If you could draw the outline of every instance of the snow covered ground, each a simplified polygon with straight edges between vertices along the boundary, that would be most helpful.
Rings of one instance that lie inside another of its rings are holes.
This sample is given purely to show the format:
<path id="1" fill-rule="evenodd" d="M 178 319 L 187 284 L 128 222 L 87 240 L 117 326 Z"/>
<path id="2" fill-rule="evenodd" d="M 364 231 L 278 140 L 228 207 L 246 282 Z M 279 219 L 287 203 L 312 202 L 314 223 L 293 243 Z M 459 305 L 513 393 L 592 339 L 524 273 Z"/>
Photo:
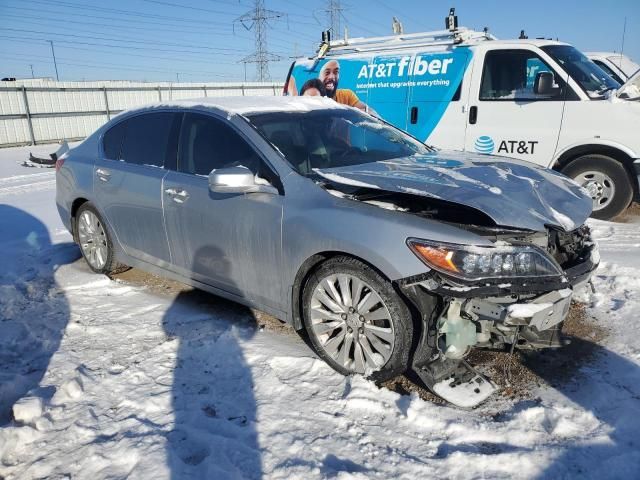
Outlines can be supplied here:
<path id="1" fill-rule="evenodd" d="M 467 411 L 426 401 L 415 394 L 402 396 L 359 378 L 343 378 L 315 357 L 301 339 L 290 330 L 261 329 L 252 311 L 212 296 L 159 283 L 113 280 L 90 273 L 57 216 L 53 170 L 19 167 L 29 148 L 0 149 L 0 344 L 0 479 L 207 478 L 359 479 L 364 478 L 640 478 L 640 217 L 631 215 L 627 223 L 591 222 L 601 245 L 603 262 L 594 281 L 597 293 L 583 292 L 587 316 L 594 316 L 607 333 L 603 340 L 579 339 L 571 351 L 589 352 L 572 363 L 561 350 L 539 364 L 543 383 L 522 400 L 497 395 L 479 409 Z M 34 152 L 49 153 L 52 146 L 30 148 Z"/>

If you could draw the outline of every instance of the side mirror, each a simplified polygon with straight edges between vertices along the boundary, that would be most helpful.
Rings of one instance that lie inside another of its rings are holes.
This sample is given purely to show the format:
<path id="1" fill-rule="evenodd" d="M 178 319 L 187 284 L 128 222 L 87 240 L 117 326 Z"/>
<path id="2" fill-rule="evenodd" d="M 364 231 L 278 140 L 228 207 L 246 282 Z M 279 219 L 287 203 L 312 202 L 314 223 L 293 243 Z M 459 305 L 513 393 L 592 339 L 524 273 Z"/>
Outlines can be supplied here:
<path id="1" fill-rule="evenodd" d="M 213 192 L 218 193 L 261 193 L 278 194 L 278 190 L 271 185 L 260 179 L 256 180 L 256 176 L 247 168 L 242 166 L 214 169 L 208 176 L 209 189 Z"/>
<path id="2" fill-rule="evenodd" d="M 551 95 L 557 92 L 553 87 L 554 81 L 554 75 L 550 72 L 544 71 L 536 74 L 533 91 L 537 95 Z"/>

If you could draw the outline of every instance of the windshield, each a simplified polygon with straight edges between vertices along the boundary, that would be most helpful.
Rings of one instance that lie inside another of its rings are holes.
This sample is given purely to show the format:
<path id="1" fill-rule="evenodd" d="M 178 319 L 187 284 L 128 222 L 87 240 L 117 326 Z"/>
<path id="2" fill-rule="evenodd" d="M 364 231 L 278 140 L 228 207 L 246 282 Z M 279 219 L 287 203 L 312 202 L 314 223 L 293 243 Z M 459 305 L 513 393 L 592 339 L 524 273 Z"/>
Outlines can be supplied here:
<path id="1" fill-rule="evenodd" d="M 619 88 L 620 84 L 614 80 L 605 72 L 582 53 L 574 47 L 566 45 L 554 45 L 542 47 L 542 49 L 561 65 L 565 70 L 582 88 L 591 99 L 601 99 L 607 97 L 606 93 Z"/>
<path id="2" fill-rule="evenodd" d="M 394 127 L 369 115 L 352 110 L 328 109 L 302 113 L 294 112 L 262 113 L 248 116 L 250 121 L 266 139 L 280 151 L 291 166 L 302 175 L 313 175 L 315 169 L 339 167 L 368 163 L 419 154 L 422 155 L 433 150 Z"/>

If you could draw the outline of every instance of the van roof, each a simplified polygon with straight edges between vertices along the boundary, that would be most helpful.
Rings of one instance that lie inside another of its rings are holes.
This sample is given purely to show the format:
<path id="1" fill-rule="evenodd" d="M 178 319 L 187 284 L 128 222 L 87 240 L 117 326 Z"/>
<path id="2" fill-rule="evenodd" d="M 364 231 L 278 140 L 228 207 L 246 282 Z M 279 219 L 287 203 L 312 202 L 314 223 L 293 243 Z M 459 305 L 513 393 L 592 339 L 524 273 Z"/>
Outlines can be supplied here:
<path id="1" fill-rule="evenodd" d="M 519 44 L 536 46 L 538 47 L 566 43 L 545 39 L 522 39 L 500 40 L 485 31 L 476 31 L 462 27 L 453 32 L 446 30 L 376 37 L 364 37 L 336 40 L 329 42 L 327 51 L 321 56 L 326 57 L 353 55 L 391 51 L 395 50 L 400 51 L 414 50 L 428 47 L 434 50 L 440 49 L 445 50 L 461 46 L 469 46 L 489 42 L 494 46 Z"/>

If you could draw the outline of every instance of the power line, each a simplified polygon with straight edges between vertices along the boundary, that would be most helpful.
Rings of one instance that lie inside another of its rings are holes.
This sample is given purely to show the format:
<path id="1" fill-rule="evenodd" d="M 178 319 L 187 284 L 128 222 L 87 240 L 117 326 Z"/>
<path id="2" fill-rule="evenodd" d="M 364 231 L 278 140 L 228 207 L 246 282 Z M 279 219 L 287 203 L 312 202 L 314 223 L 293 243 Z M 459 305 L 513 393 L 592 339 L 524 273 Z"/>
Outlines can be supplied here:
<path id="1" fill-rule="evenodd" d="M 116 45 L 104 43 L 90 42 L 83 42 L 75 40 L 71 41 L 57 38 L 56 43 L 62 44 L 79 45 L 98 46 L 110 48 L 129 50 L 139 50 L 143 51 L 150 50 L 168 53 L 192 54 L 205 55 L 206 52 L 185 50 L 165 49 L 150 47 L 138 47 L 127 45 Z M 48 38 L 39 38 L 19 36 L 0 35 L 0 38 L 7 38 L 17 40 L 30 40 L 42 42 L 46 42 Z M 216 55 L 231 56 L 237 56 L 236 54 L 228 53 L 216 53 Z"/>
<path id="2" fill-rule="evenodd" d="M 28 13 L 53 14 L 49 16 L 33 16 L 7 15 L 16 18 L 24 18 L 23 22 L 35 24 L 33 28 L 0 28 L 0 37 L 27 43 L 44 44 L 48 43 L 51 36 L 55 36 L 55 54 L 61 48 L 74 50 L 144 58 L 170 59 L 169 57 L 142 53 L 154 52 L 180 55 L 172 61 L 187 62 L 194 61 L 197 56 L 211 61 L 213 56 L 225 56 L 232 57 L 245 51 L 239 48 L 215 47 L 217 40 L 207 40 L 209 46 L 205 46 L 201 36 L 197 41 L 177 42 L 153 41 L 141 31 L 138 37 L 131 35 L 122 36 L 116 29 L 132 31 L 145 30 L 152 32 L 157 25 L 166 33 L 168 27 L 172 27 L 182 34 L 219 36 L 224 35 L 223 29 L 227 24 L 191 18 L 143 13 L 127 9 L 107 8 L 68 1 L 34 0 L 22 0 L 19 6 L 3 5 L 3 9 L 11 9 L 17 13 Z M 288 31 L 274 31 L 270 41 L 288 52 L 274 52 L 259 48 L 258 37 L 266 38 L 266 28 L 270 27 L 268 17 L 262 25 L 262 33 L 254 38 L 256 48 L 253 54 L 243 58 L 244 63 L 252 63 L 266 55 L 266 74 L 262 74 L 264 79 L 269 77 L 268 63 L 281 61 L 280 55 L 290 57 L 293 38 L 307 38 L 315 43 L 316 39 L 308 34 L 288 27 Z M 78 24 L 79 28 L 64 29 L 53 31 L 37 21 L 55 19 L 55 17 L 65 17 L 64 22 Z M 156 3 L 178 8 L 184 7 L 164 0 L 141 0 L 147 3 Z M 220 28 L 204 29 L 193 24 L 217 24 Z M 254 20 L 250 26 L 245 20 L 244 25 L 257 31 L 257 25 Z M 97 22 L 81 22 L 80 18 L 97 19 Z M 25 4 L 42 5 L 43 8 L 28 8 Z M 249 36 L 237 35 L 238 39 L 249 40 Z M 216 64 L 234 65 L 233 63 L 215 61 Z M 236 2 L 213 2 L 234 5 Z M 254 7 L 254 11 L 244 15 L 245 19 L 256 11 Z M 300 18 L 312 18 L 308 16 L 294 14 Z M 278 19 L 285 15 L 276 11 Z M 204 9 L 200 11 L 214 12 L 214 9 Z M 259 71 L 262 62 L 256 62 Z M 192 24 L 195 28 L 187 28 L 187 24 Z M 20 22 L 5 25 L 12 27 Z M 313 50 L 314 46 L 310 44 L 309 51 Z M 86 26 L 88 30 L 82 30 L 82 25 Z M 112 22 L 117 24 L 100 23 L 101 22 Z M 61 65 L 69 62 L 56 62 Z M 4 0 L 8 3 L 15 0 Z M 185 22 L 180 25 L 174 22 Z M 266 11 L 262 0 L 262 8 Z M 56 10 L 49 10 L 52 6 Z"/>
<path id="3" fill-rule="evenodd" d="M 99 64 L 93 63 L 78 63 L 73 60 L 75 59 L 67 59 L 60 56 L 58 64 L 60 65 L 73 66 L 80 66 L 90 68 L 103 68 L 112 66 L 120 68 L 124 70 L 144 72 L 148 72 L 169 73 L 174 74 L 175 70 L 153 68 L 137 67 L 130 65 L 124 65 L 100 62 Z M 204 74 L 212 76 L 227 77 L 233 76 L 234 75 L 223 74 L 206 71 L 197 71 L 180 69 L 180 74 L 197 75 Z M 0 57 L 12 60 L 24 60 L 24 57 L 16 57 L 12 58 L 6 54 L 0 54 Z M 42 58 L 42 56 L 33 56 Z"/>
<path id="4" fill-rule="evenodd" d="M 91 48 L 86 48 L 75 46 L 63 46 L 61 50 L 71 50 L 72 52 L 79 51 L 84 51 L 94 53 L 103 53 L 109 56 L 114 56 L 118 59 L 122 57 L 133 57 L 147 59 L 158 59 L 170 61 L 173 63 L 187 62 L 192 64 L 197 61 L 200 64 L 204 62 L 211 62 L 213 63 L 211 58 L 206 58 L 202 57 L 198 58 L 182 58 L 161 56 L 157 56 L 146 54 L 137 54 L 129 52 L 112 52 L 104 50 L 98 50 Z M 51 59 L 50 55 L 47 56 L 34 54 L 30 52 L 11 51 L 14 53 L 19 54 L 19 58 L 42 58 Z M 237 62 L 224 62 L 216 59 L 215 61 L 215 65 L 237 65 Z M 77 60 L 77 58 L 72 59 L 68 58 L 64 58 L 67 60 Z M 58 57 L 56 58 L 63 59 L 63 57 Z M 61 47 L 58 44 L 59 51 Z"/>
<path id="5" fill-rule="evenodd" d="M 165 35 L 168 31 L 172 31 L 202 36 L 206 36 L 211 35 L 215 37 L 219 35 L 224 35 L 228 38 L 231 32 L 223 33 L 207 31 L 189 32 L 184 32 L 184 30 L 169 30 L 163 27 L 162 31 L 152 28 L 148 28 L 137 26 L 136 30 L 147 30 Z M 121 29 L 129 31 L 131 27 L 127 26 L 110 25 L 101 23 L 81 21 L 65 20 L 65 23 L 83 25 L 93 25 L 97 27 L 102 27 L 108 30 L 110 35 L 113 29 Z M 51 22 L 44 22 L 37 20 L 22 20 L 19 24 L 26 23 L 34 24 L 39 27 L 49 26 Z M 282 39 L 277 39 L 271 43 L 275 43 L 280 48 L 286 49 L 291 48 L 291 43 Z M 4 17 L 21 18 L 34 18 L 46 20 L 46 17 L 32 17 L 20 15 L 9 14 Z M 244 40 L 254 40 L 250 37 L 233 33 L 234 37 Z M 81 30 L 74 28 L 73 32 L 80 32 Z M 102 34 L 94 29 L 90 32 Z M 150 38 L 146 34 L 144 38 Z M 109 38 L 114 38 L 111 34 Z"/>
<path id="6" fill-rule="evenodd" d="M 30 34 L 38 34 L 53 35 L 65 37 L 70 37 L 83 39 L 104 40 L 114 42 L 123 42 L 147 45 L 158 45 L 172 47 L 179 47 L 217 51 L 221 50 L 226 51 L 243 53 L 245 50 L 225 47 L 217 47 L 192 45 L 141 40 L 129 37 L 124 37 L 120 36 L 116 38 L 112 36 L 105 38 L 104 36 L 99 37 L 84 35 L 78 35 L 63 33 L 34 30 L 9 28 L 5 27 L 0 27 L 0 30 L 4 30 L 14 32 L 22 32 Z"/>
<path id="7" fill-rule="evenodd" d="M 149 3 L 157 4 L 167 6 L 178 8 L 187 9 L 194 11 L 199 11 L 218 14 L 219 15 L 227 15 L 234 16 L 238 13 L 231 13 L 226 11 L 214 10 L 205 8 L 189 6 L 190 5 L 183 5 L 164 1 L 156 0 L 141 0 L 141 1 Z"/>
<path id="8" fill-rule="evenodd" d="M 130 16 L 142 17 L 146 19 L 150 18 L 154 19 L 196 23 L 205 24 L 210 24 L 210 21 L 183 17 L 171 16 L 154 14 L 132 10 L 116 9 L 76 3 L 65 1 L 29 0 L 23 0 L 19 3 L 21 4 L 25 2 L 51 6 L 55 6 L 59 7 L 85 11 L 88 10 L 97 12 L 101 12 L 123 14 Z"/>
<path id="9" fill-rule="evenodd" d="M 163 26 L 171 26 L 184 29 L 185 25 L 184 23 L 176 23 L 164 21 L 155 22 L 136 18 L 136 19 L 124 17 L 115 18 L 74 12 L 73 17 L 79 17 L 99 19 L 106 21 L 125 22 L 135 23 L 137 27 L 140 24 Z M 20 11 L 28 11 L 40 13 L 68 16 L 68 12 L 52 10 L 23 7 L 6 6 L 2 8 L 7 8 Z M 188 20 L 195 25 L 200 25 L 205 24 L 209 25 L 228 26 L 228 23 L 216 22 L 209 22 L 193 19 L 195 20 Z M 60 8 L 70 8 L 72 7 L 60 6 Z M 124 16 L 129 14 L 120 14 Z M 31 0 L 23 0 L 27 2 Z"/>
<path id="10" fill-rule="evenodd" d="M 135 19 L 102 17 L 94 15 L 76 14 L 74 12 L 74 17 L 80 17 L 103 20 L 109 22 L 132 22 L 136 23 L 136 30 L 158 31 L 158 29 L 151 28 L 138 25 L 138 24 L 158 26 L 162 28 L 161 34 L 172 31 L 185 35 L 206 35 L 217 36 L 228 35 L 233 32 L 236 37 L 246 40 L 251 40 L 251 37 L 240 35 L 230 29 L 222 32 L 220 28 L 203 30 L 199 27 L 194 31 L 185 31 L 184 25 L 177 25 L 168 23 L 146 22 Z M 120 29 L 129 30 L 132 26 L 124 25 L 115 25 L 93 22 L 71 20 L 65 18 L 64 23 L 72 23 L 80 25 L 93 25 L 110 29 Z M 7 14 L 6 17 L 29 19 L 27 23 L 32 23 L 36 25 L 43 26 L 38 20 L 51 20 L 51 17 L 44 17 L 14 14 Z M 281 48 L 291 48 L 290 35 L 287 39 L 275 37 L 275 44 Z M 63 12 L 47 10 L 41 11 L 27 8 L 7 7 L 15 10 L 36 11 L 40 13 L 45 13 L 63 16 Z M 291 32 L 297 36 L 315 40 L 314 38 L 308 35 L 289 28 L 288 32 Z M 212 22 L 216 24 L 226 26 L 228 25 L 217 22 Z M 167 26 L 176 28 L 174 30 L 167 29 Z M 45 23 L 50 26 L 50 21 Z"/>
<path id="11" fill-rule="evenodd" d="M 415 14 L 411 15 L 407 13 L 398 10 L 395 6 L 391 7 L 387 5 L 381 0 L 373 0 L 378 4 L 393 14 L 399 17 L 401 14 L 404 20 L 408 20 L 407 19 L 416 25 L 420 25 L 422 29 L 422 23 L 414 20 L 416 16 Z"/>

